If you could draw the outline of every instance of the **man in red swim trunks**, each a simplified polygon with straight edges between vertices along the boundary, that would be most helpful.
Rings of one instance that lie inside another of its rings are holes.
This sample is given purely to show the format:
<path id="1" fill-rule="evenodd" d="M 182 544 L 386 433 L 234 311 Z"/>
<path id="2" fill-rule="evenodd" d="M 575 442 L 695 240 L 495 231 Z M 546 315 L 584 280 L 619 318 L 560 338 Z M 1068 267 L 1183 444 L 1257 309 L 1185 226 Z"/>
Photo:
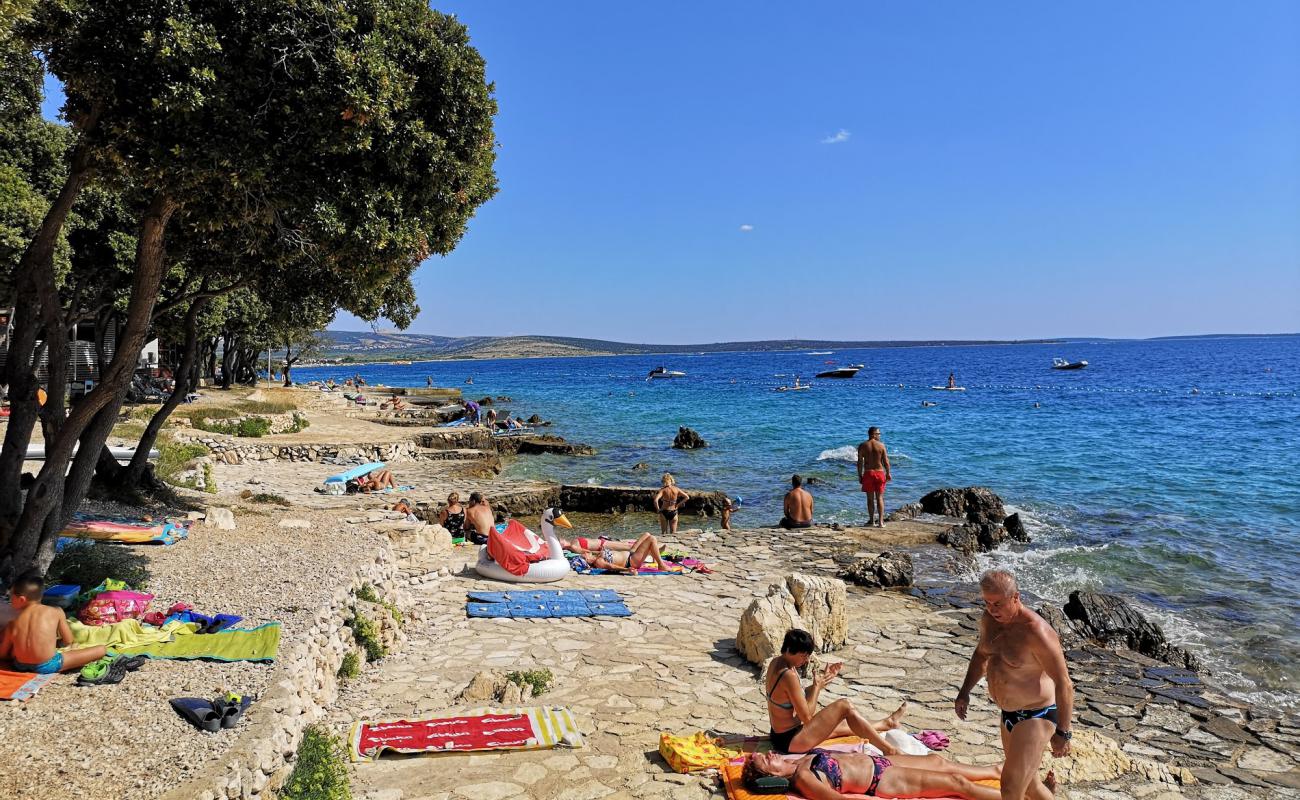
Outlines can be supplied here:
<path id="1" fill-rule="evenodd" d="M 892 477 L 886 448 L 880 440 L 880 429 L 873 425 L 868 432 L 869 438 L 857 447 L 857 472 L 862 489 L 867 495 L 867 506 L 869 514 L 868 526 L 884 527 L 883 518 L 884 505 L 883 500 L 886 484 Z"/>

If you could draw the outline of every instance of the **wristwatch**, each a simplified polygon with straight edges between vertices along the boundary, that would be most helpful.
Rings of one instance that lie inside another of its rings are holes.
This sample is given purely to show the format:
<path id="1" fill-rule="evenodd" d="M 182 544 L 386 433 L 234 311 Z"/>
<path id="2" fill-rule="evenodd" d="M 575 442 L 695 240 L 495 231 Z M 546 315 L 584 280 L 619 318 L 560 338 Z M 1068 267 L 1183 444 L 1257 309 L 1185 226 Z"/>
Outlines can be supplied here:
<path id="1" fill-rule="evenodd" d="M 1058 727 L 1054 733 L 1061 738 L 1066 741 L 1070 741 L 1072 738 L 1072 731 L 1068 730 L 1064 730 Z"/>

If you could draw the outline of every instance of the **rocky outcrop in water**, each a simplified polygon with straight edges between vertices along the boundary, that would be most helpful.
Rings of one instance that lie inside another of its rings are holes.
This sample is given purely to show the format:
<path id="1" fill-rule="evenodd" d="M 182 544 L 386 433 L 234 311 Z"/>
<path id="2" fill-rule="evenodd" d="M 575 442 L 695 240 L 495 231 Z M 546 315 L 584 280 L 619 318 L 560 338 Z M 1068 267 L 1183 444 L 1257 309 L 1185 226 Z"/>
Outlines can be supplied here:
<path id="1" fill-rule="evenodd" d="M 1001 498 L 986 487 L 973 486 L 962 488 L 941 488 L 927 494 L 918 502 L 902 506 L 888 516 L 888 521 L 905 521 L 924 513 L 965 520 L 962 524 L 942 532 L 938 537 L 938 541 L 966 555 L 991 551 L 1006 541 L 1029 542 L 1030 538 L 1018 513 L 1008 516 Z"/>
<path id="2" fill-rule="evenodd" d="M 845 580 L 864 587 L 873 588 L 908 587 L 913 584 L 913 563 L 910 554 L 903 553 L 884 552 L 876 556 L 860 559 L 848 567 L 840 576 Z"/>
<path id="3" fill-rule="evenodd" d="M 920 503 L 922 512 L 944 516 L 965 518 L 968 522 L 983 523 L 987 522 L 1000 523 L 1007 517 L 1001 498 L 985 487 L 974 486 L 963 488 L 944 488 L 933 491 L 921 498 Z"/>
<path id="4" fill-rule="evenodd" d="M 681 426 L 673 442 L 672 447 L 676 449 L 696 449 L 708 447 L 707 442 L 695 431 L 687 427 Z"/>
<path id="5" fill-rule="evenodd" d="M 938 535 L 938 541 L 967 555 L 990 551 L 1007 541 L 1016 540 L 1003 525 L 990 522 L 968 522 L 942 532 Z M 1028 541 L 1027 537 L 1017 541 Z"/>
<path id="6" fill-rule="evenodd" d="M 592 455 L 596 453 L 595 449 L 585 444 L 568 442 L 561 437 L 552 435 L 526 435 L 522 436 L 496 437 L 494 443 L 498 452 L 503 455 L 524 454 Z"/>
<path id="7" fill-rule="evenodd" d="M 828 652 L 843 646 L 847 636 L 847 588 L 843 581 L 794 572 L 781 583 L 770 585 L 766 596 L 753 601 L 742 615 L 736 641 L 737 650 L 750 662 L 762 666 L 778 652 L 785 635 L 791 628 L 801 628 L 812 635 L 817 652 Z"/>
<path id="8" fill-rule="evenodd" d="M 1193 655 L 1182 648 L 1170 644 L 1160 626 L 1146 618 L 1121 597 L 1105 593 L 1073 591 L 1063 610 L 1074 634 L 1093 640 L 1109 648 L 1124 647 L 1173 665 L 1193 670 L 1199 669 L 1199 663 Z"/>

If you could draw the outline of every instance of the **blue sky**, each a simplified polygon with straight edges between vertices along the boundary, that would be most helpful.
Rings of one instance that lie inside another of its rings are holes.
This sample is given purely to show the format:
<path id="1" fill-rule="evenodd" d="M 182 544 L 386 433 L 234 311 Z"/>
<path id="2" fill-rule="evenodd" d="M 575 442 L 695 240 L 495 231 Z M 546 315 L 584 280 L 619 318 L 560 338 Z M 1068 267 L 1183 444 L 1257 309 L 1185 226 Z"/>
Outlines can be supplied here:
<path id="1" fill-rule="evenodd" d="M 1014 338 L 1067 335 L 1125 336 L 1300 331 L 1300 6 L 1290 2 L 1218 3 L 753 3 L 479 2 L 434 4 L 465 22 L 497 88 L 500 194 L 481 209 L 456 252 L 425 263 L 417 278 L 423 312 L 410 331 L 451 335 L 546 334 L 671 343 L 786 337 L 853 339 Z M 333 327 L 360 330 L 366 325 L 343 315 Z"/>

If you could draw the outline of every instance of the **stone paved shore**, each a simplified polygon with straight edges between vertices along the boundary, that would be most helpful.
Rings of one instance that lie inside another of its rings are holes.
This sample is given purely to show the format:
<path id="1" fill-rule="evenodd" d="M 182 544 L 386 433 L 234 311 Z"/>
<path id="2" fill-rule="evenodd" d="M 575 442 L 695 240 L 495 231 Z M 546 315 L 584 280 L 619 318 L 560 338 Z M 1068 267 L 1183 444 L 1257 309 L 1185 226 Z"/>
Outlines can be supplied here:
<path id="1" fill-rule="evenodd" d="M 849 532 L 814 531 L 803 535 L 754 531 L 718 535 L 684 531 L 679 538 L 718 567 L 718 574 L 675 577 L 575 576 L 554 585 L 563 588 L 614 587 L 637 613 L 629 619 L 485 620 L 464 617 L 465 591 L 491 586 L 467 569 L 473 549 L 458 549 L 452 556 L 453 578 L 413 590 L 426 618 L 401 654 L 379 663 L 345 691 L 329 719 L 341 733 L 356 719 L 412 718 L 466 709 L 455 698 L 479 670 L 549 668 L 557 686 L 535 702 L 567 706 L 576 712 L 588 737 L 585 749 L 387 759 L 354 767 L 354 791 L 370 800 L 487 800 L 512 797 L 566 800 L 597 798 L 721 797 L 714 777 L 675 775 L 656 753 L 660 731 L 682 734 L 706 728 L 754 735 L 766 729 L 766 712 L 756 670 L 737 655 L 734 638 L 742 609 L 797 564 L 799 571 L 830 574 L 862 544 Z M 1294 797 L 1297 769 L 1284 737 L 1295 722 L 1255 724 L 1235 708 L 1225 707 L 1244 727 L 1213 711 L 1170 700 L 1152 703 L 1125 688 L 1141 674 L 1098 663 L 1073 665 L 1081 699 L 1075 757 L 1050 762 L 1071 798 Z M 844 661 L 842 676 L 824 693 L 825 702 L 844 695 L 870 713 L 884 715 L 904 699 L 909 700 L 908 728 L 944 730 L 952 737 L 951 756 L 984 764 L 1000 759 L 996 711 L 979 689 L 968 722 L 956 721 L 950 707 L 973 644 L 978 611 L 959 604 L 930 602 L 902 593 L 853 591 L 849 595 L 849 638 L 845 647 L 823 658 Z"/>

